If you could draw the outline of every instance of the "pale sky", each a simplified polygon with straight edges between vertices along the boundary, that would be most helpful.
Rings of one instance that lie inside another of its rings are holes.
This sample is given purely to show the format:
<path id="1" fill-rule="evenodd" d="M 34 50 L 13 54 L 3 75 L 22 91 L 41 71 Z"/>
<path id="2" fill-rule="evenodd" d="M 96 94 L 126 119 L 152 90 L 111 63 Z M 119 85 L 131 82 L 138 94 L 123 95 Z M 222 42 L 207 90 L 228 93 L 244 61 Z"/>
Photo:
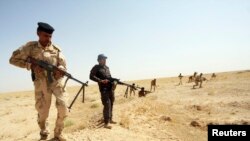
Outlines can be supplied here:
<path id="1" fill-rule="evenodd" d="M 13 51 L 29 41 L 35 41 L 39 38 L 36 35 L 37 22 L 47 22 L 55 28 L 53 36 L 53 42 L 61 47 L 62 51 L 66 58 L 69 73 L 83 81 L 89 80 L 89 74 L 90 70 L 97 62 L 97 55 L 104 52 L 108 57 L 107 64 L 110 68 L 113 77 L 119 78 L 122 80 L 130 80 L 161 77 L 176 76 L 180 73 L 184 75 L 191 75 L 194 71 L 206 73 L 250 69 L 250 0 L 107 0 L 103 1 L 91 0 L 87 1 L 83 0 L 76 0 L 72 1 L 66 0 L 1 0 L 0 3 L 0 39 L 1 43 L 0 62 L 1 69 L 0 74 L 1 83 L 0 86 L 0 92 L 27 90 L 33 90 L 33 85 L 30 77 L 30 73 L 27 70 L 15 67 L 9 64 L 9 59 Z M 72 83 L 69 85 L 74 85 L 77 83 Z"/>

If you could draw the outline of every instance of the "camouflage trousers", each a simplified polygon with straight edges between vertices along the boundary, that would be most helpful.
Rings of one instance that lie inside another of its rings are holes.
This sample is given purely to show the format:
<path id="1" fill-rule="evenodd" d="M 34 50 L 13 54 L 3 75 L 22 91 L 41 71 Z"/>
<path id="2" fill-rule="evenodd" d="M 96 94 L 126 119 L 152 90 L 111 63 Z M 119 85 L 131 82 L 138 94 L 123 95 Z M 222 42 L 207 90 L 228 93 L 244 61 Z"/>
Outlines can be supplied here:
<path id="1" fill-rule="evenodd" d="M 104 123 L 106 124 L 110 122 L 112 119 L 113 113 L 112 115 L 113 111 L 113 104 L 115 100 L 114 93 L 112 90 L 102 90 L 101 93 L 101 100 L 104 107 L 103 110 Z"/>
<path id="2" fill-rule="evenodd" d="M 64 127 L 64 120 L 67 116 L 68 109 L 67 108 L 67 94 L 63 88 L 61 82 L 59 81 L 55 81 L 48 85 L 47 81 L 44 77 L 44 79 L 39 79 L 34 81 L 35 91 L 35 107 L 38 113 L 38 124 L 41 130 L 41 132 L 48 132 L 47 128 L 48 122 L 47 124 L 47 119 L 49 115 L 49 111 L 51 104 L 52 94 L 54 95 L 56 99 L 57 117 L 57 118 L 54 131 L 54 136 L 57 137 L 61 135 Z"/>

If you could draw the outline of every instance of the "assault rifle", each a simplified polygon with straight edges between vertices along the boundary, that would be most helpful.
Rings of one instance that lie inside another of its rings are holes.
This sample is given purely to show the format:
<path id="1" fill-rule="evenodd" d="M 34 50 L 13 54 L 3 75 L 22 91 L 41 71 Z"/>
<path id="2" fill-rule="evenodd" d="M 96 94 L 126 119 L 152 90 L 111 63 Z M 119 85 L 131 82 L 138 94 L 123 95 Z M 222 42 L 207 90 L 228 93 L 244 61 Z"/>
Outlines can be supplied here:
<path id="1" fill-rule="evenodd" d="M 51 83 L 53 82 L 52 75 L 54 71 L 58 71 L 62 73 L 63 75 L 67 77 L 67 78 L 64 84 L 63 88 L 65 88 L 67 83 L 69 79 L 71 79 L 81 84 L 82 85 L 80 89 L 76 95 L 68 108 L 70 110 L 74 103 L 81 91 L 83 91 L 83 101 L 84 103 L 85 90 L 85 86 L 88 86 L 88 81 L 86 82 L 85 83 L 75 78 L 69 73 L 63 70 L 62 70 L 56 66 L 53 65 L 46 62 L 45 61 L 36 59 L 32 57 L 28 57 L 26 61 L 29 63 L 40 66 L 42 68 L 47 71 L 48 82 Z"/>
<path id="2" fill-rule="evenodd" d="M 120 81 L 120 79 L 114 78 L 109 78 L 108 80 L 112 83 L 116 83 L 120 85 L 125 85 L 123 86 L 131 87 L 136 89 L 137 88 L 133 85 L 126 83 Z"/>
<path id="3" fill-rule="evenodd" d="M 114 90 L 116 86 L 116 84 L 127 86 L 124 96 L 125 97 L 127 98 L 128 96 L 128 92 L 129 88 L 132 89 L 137 90 L 137 86 L 136 88 L 135 84 L 131 84 L 133 85 L 127 83 L 121 82 L 120 79 L 114 78 L 109 78 L 108 80 L 110 81 L 113 87 Z"/>

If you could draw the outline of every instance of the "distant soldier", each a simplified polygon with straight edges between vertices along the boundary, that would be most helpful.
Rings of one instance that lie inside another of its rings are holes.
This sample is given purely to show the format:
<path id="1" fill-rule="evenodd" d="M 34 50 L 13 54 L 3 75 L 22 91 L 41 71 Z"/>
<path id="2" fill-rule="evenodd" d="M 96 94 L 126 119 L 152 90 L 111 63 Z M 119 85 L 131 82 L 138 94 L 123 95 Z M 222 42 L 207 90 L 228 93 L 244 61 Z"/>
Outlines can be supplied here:
<path id="1" fill-rule="evenodd" d="M 195 87 L 199 85 L 199 88 L 202 88 L 202 83 L 203 83 L 203 81 L 207 81 L 207 79 L 205 77 L 203 77 L 203 74 L 201 73 L 199 76 L 196 76 L 196 78 L 195 78 L 195 85 L 193 85 L 193 89 L 195 89 Z M 199 84 L 200 84 L 200 85 Z"/>
<path id="2" fill-rule="evenodd" d="M 180 80 L 179 85 L 182 85 L 182 79 L 183 77 L 181 73 L 180 73 L 178 77 L 179 77 Z"/>
<path id="3" fill-rule="evenodd" d="M 146 91 L 143 86 L 139 92 L 138 93 L 139 98 L 140 97 L 145 97 L 149 92 L 150 94 L 150 91 Z"/>
<path id="4" fill-rule="evenodd" d="M 127 86 L 124 96 L 126 99 L 128 96 L 128 94 L 129 86 Z"/>
<path id="5" fill-rule="evenodd" d="M 216 75 L 217 74 L 213 73 L 210 80 L 217 78 L 216 77 Z"/>
<path id="6" fill-rule="evenodd" d="M 132 91 L 135 97 L 135 89 L 136 91 L 135 82 L 134 84 L 133 82 L 132 87 L 130 87 L 130 97 L 132 93 Z"/>
<path id="7" fill-rule="evenodd" d="M 193 76 L 190 76 L 188 82 L 189 83 L 195 81 L 195 80 L 197 73 L 198 72 L 194 72 Z"/>
<path id="8" fill-rule="evenodd" d="M 153 87 L 155 92 L 156 83 L 156 79 L 153 79 L 151 82 L 151 88 L 150 90 L 151 92 Z"/>

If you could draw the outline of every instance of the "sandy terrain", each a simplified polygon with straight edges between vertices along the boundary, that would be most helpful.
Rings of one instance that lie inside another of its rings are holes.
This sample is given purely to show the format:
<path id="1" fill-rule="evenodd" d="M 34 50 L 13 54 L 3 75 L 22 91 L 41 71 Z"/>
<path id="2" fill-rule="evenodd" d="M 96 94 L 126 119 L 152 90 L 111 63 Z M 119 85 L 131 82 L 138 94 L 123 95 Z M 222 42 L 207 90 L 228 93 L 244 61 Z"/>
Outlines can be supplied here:
<path id="1" fill-rule="evenodd" d="M 111 130 L 102 128 L 101 120 L 102 118 L 102 107 L 98 90 L 97 85 L 92 85 L 86 88 L 86 96 L 85 103 L 81 102 L 81 95 L 77 100 L 65 122 L 65 128 L 64 132 L 66 137 L 69 141 L 81 141 L 85 140 L 89 141 L 110 140 L 108 141 L 141 140 L 192 141 L 198 140 L 203 141 L 207 141 L 207 124 L 250 124 L 250 71 L 239 71 L 235 72 L 219 73 L 216 79 L 204 83 L 203 88 L 199 89 L 191 89 L 194 83 L 187 83 L 187 76 L 183 77 L 183 86 L 177 86 L 179 81 L 177 77 L 173 78 L 161 78 L 157 79 L 157 92 L 151 93 L 144 98 L 139 98 L 136 96 L 132 96 L 127 99 L 123 97 L 126 87 L 122 86 L 118 86 L 116 93 L 116 99 L 114 107 L 114 119 L 118 122 Z M 0 140 L 7 141 L 37 141 L 39 138 L 39 129 L 36 123 L 37 114 L 34 107 L 34 95 L 32 91 L 0 94 Z M 56 111 L 54 97 L 49 119 L 50 137 L 53 138 L 53 131 L 56 115 Z M 79 87 L 67 88 L 70 96 L 70 102 L 79 88 Z M 149 89 L 150 80 L 142 80 L 135 83 Z M 205 77 L 210 78 L 211 74 L 206 74 Z"/>

